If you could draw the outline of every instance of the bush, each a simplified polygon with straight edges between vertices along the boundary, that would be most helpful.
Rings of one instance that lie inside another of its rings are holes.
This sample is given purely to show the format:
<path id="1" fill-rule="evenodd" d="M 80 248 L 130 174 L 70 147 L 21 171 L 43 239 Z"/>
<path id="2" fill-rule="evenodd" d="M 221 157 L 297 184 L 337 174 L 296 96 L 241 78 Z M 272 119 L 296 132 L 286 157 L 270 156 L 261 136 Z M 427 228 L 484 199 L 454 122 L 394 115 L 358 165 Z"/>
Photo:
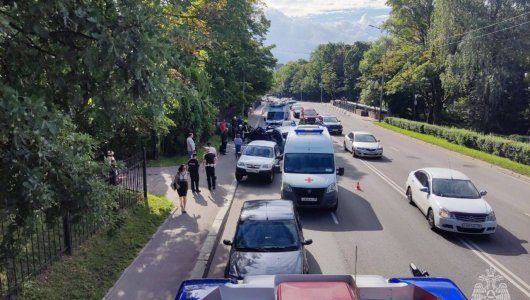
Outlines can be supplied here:
<path id="1" fill-rule="evenodd" d="M 391 117 L 386 117 L 385 122 L 391 125 L 408 130 L 416 132 L 430 135 L 444 139 L 449 142 L 495 155 L 507 158 L 513 161 L 530 166 L 530 145 L 524 142 L 529 138 L 522 136 L 512 135 L 509 139 L 497 136 L 481 134 L 470 130 L 439 126 L 403 119 Z"/>

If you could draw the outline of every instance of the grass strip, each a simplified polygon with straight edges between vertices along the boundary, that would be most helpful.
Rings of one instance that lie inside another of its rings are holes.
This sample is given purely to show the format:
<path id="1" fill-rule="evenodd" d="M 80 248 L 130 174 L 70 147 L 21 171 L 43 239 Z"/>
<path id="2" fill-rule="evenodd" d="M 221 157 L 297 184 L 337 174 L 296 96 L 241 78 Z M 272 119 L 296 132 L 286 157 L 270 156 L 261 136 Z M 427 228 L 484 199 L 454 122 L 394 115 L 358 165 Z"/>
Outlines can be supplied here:
<path id="1" fill-rule="evenodd" d="M 372 122 L 376 125 L 411 137 L 442 147 L 446 149 L 472 157 L 486 162 L 512 171 L 526 176 L 530 176 L 530 166 L 518 163 L 508 159 L 463 146 L 451 143 L 446 140 L 428 135 L 411 131 L 394 126 L 384 122 Z"/>
<path id="2" fill-rule="evenodd" d="M 115 230 L 111 236 L 107 230 L 102 230 L 79 247 L 75 249 L 73 256 L 65 256 L 35 278 L 25 283 L 19 299 L 101 299 L 119 278 L 124 269 L 129 266 L 147 242 L 170 213 L 173 205 L 167 198 L 148 194 L 149 208 L 141 206 L 122 212 L 123 220 L 122 226 Z"/>
<path id="3" fill-rule="evenodd" d="M 147 165 L 149 167 L 164 167 L 177 166 L 181 164 L 185 164 L 189 161 L 187 155 L 178 155 L 169 157 L 163 156 L 156 160 L 150 160 Z M 219 149 L 221 143 L 219 135 L 215 135 L 209 140 L 215 149 Z M 198 145 L 196 146 L 197 154 L 198 159 L 201 160 L 205 153 L 204 148 L 206 146 L 206 142 L 205 144 L 200 146 Z"/>

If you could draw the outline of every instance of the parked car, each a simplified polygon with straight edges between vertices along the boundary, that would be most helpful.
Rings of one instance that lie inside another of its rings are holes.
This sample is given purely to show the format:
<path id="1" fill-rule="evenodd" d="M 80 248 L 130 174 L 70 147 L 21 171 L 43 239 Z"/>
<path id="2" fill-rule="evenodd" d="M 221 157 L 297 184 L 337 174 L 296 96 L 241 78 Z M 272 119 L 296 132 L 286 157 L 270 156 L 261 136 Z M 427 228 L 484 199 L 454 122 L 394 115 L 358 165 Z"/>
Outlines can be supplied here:
<path id="1" fill-rule="evenodd" d="M 318 113 L 317 113 L 315 109 L 311 108 L 302 108 L 300 116 L 300 123 L 303 124 L 317 124 Z"/>
<path id="2" fill-rule="evenodd" d="M 343 127 L 340 121 L 337 117 L 331 116 L 319 116 L 319 124 L 327 128 L 329 133 L 331 134 L 335 133 L 339 135 L 342 135 Z"/>
<path id="3" fill-rule="evenodd" d="M 237 163 L 235 176 L 237 181 L 241 181 L 244 176 L 259 176 L 267 178 L 268 182 L 272 183 L 274 180 L 274 176 L 277 170 L 279 170 L 279 161 L 282 159 L 280 149 L 276 143 L 271 141 L 257 140 L 251 142 L 243 149 L 242 154 Z"/>
<path id="4" fill-rule="evenodd" d="M 294 103 L 291 107 L 292 113 L 293 111 L 293 116 L 296 118 L 300 118 L 300 114 L 301 114 L 302 107 L 300 103 Z"/>
<path id="5" fill-rule="evenodd" d="M 284 149 L 288 134 L 293 131 L 297 127 L 289 126 L 283 126 L 279 127 L 276 127 L 267 131 L 269 135 L 269 139 L 277 144 L 280 149 L 280 153 L 283 154 Z"/>
<path id="6" fill-rule="evenodd" d="M 375 138 L 375 136 L 368 132 L 352 131 L 346 135 L 344 139 L 344 150 L 352 152 L 354 157 L 374 157 L 381 158 L 383 154 L 383 148 L 379 140 Z"/>
<path id="7" fill-rule="evenodd" d="M 459 171 L 445 168 L 422 168 L 409 173 L 406 183 L 406 194 L 411 204 L 415 204 L 426 217 L 429 225 L 432 230 L 438 229 L 455 232 L 473 234 L 491 234 L 495 232 L 497 226 L 495 214 L 491 206 L 482 198 L 486 195 L 486 191 L 479 192 L 469 178 Z"/>
<path id="8" fill-rule="evenodd" d="M 292 201 L 288 200 L 253 200 L 244 202 L 241 212 L 233 241 L 224 239 L 223 244 L 231 246 L 228 263 L 225 272 L 225 277 L 241 279 L 249 275 L 297 274 L 308 273 L 308 264 L 304 245 L 310 245 L 313 241 L 304 239 L 299 217 Z"/>

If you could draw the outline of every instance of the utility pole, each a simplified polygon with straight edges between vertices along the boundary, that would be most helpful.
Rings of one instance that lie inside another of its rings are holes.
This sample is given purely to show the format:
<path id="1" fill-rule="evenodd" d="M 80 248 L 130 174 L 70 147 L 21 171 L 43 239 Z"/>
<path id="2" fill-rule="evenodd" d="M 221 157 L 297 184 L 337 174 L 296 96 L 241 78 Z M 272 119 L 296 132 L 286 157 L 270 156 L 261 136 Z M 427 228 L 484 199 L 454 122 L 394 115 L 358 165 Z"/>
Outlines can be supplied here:
<path id="1" fill-rule="evenodd" d="M 323 101 L 323 85 L 324 84 L 320 83 L 321 93 L 321 104 Z"/>
<path id="2" fill-rule="evenodd" d="M 382 120 L 382 107 L 384 91 L 384 78 L 386 61 L 387 47 L 388 30 L 386 33 L 384 43 L 384 52 L 382 68 L 381 77 L 381 91 L 380 95 L 379 112 L 379 116 L 378 121 L 381 122 Z M 385 29 L 372 25 L 368 25 L 371 27 L 378 29 L 382 32 Z"/>

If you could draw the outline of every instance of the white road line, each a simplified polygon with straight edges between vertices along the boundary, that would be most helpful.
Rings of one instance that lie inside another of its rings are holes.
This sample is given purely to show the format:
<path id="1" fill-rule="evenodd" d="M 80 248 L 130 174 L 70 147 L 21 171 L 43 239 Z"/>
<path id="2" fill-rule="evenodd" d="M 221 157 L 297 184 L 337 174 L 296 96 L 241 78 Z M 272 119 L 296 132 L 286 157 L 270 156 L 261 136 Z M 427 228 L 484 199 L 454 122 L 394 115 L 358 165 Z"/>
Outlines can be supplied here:
<path id="1" fill-rule="evenodd" d="M 530 287 L 520 278 L 514 274 L 508 269 L 488 254 L 483 251 L 479 246 L 470 241 L 460 238 L 460 241 L 477 256 L 490 266 L 494 268 L 506 279 L 510 282 L 517 288 L 525 295 L 530 298 Z"/>
<path id="2" fill-rule="evenodd" d="M 469 249 L 482 260 L 494 268 L 525 295 L 530 298 L 530 286 L 523 280 L 512 272 L 506 267 L 499 262 L 477 245 L 471 241 L 463 238 L 458 238 L 464 246 Z M 359 160 L 382 179 L 386 182 L 394 189 L 406 198 L 403 190 L 395 183 L 374 166 L 363 160 Z"/>
<path id="3" fill-rule="evenodd" d="M 401 152 L 396 148 L 391 146 L 390 148 L 398 152 Z"/>
<path id="4" fill-rule="evenodd" d="M 339 223 L 337 218 L 334 212 L 331 212 L 331 215 L 335 224 L 338 225 Z"/>
<path id="5" fill-rule="evenodd" d="M 530 213 L 525 213 L 526 216 L 530 217 Z"/>

